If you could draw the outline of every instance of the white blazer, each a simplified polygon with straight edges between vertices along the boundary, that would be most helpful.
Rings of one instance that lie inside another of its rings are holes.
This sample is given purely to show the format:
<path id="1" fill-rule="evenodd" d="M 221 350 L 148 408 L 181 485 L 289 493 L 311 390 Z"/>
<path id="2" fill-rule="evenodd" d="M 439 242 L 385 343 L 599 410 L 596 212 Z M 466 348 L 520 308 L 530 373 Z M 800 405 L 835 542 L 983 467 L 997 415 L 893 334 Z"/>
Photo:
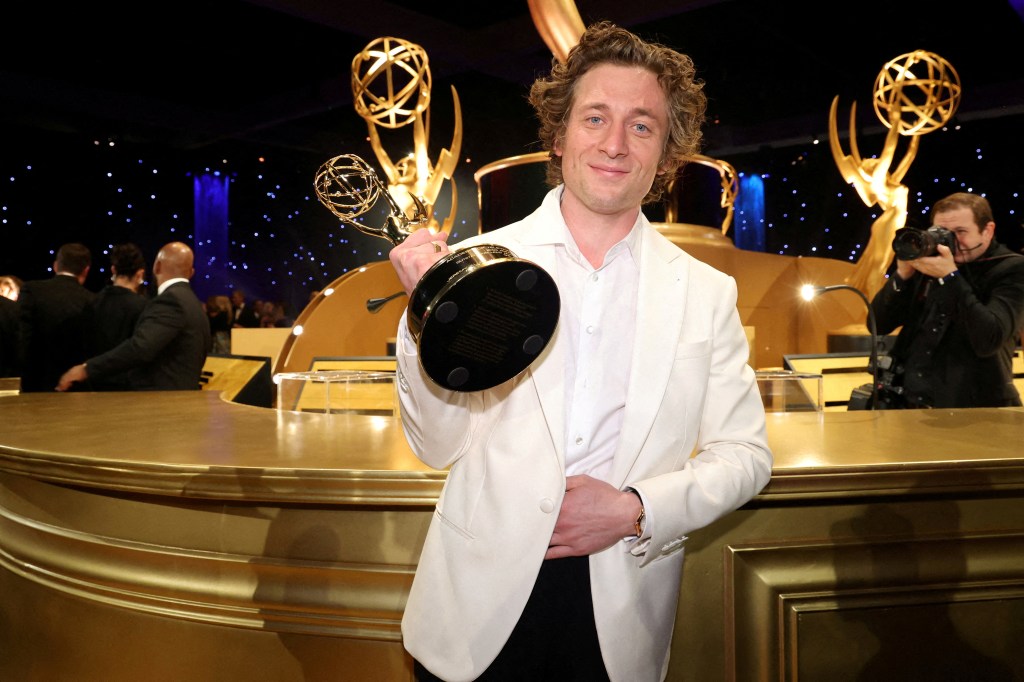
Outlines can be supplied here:
<path id="1" fill-rule="evenodd" d="M 619 542 L 589 558 L 597 630 L 607 671 L 613 682 L 659 681 L 666 676 L 687 535 L 745 504 L 768 483 L 773 460 L 766 438 L 764 410 L 748 360 L 749 348 L 736 307 L 737 295 L 735 280 L 686 254 L 642 219 L 637 330 L 623 424 L 610 481 L 621 489 L 632 487 L 642 491 L 651 521 L 648 540 Z M 496 388 L 470 393 L 450 392 L 432 383 L 423 372 L 409 337 L 398 346 L 399 396 L 404 429 L 411 448 L 424 463 L 439 470 L 451 466 L 425 540 L 401 626 L 406 650 L 436 675 L 451 682 L 473 681 L 493 662 L 512 631 L 531 592 L 555 524 L 565 488 L 564 446 L 564 372 L 567 336 L 557 330 L 545 350 L 524 373 Z M 554 242 L 565 225 L 558 206 L 559 187 L 525 220 L 458 243 L 457 248 L 483 243 L 500 244 L 556 276 Z"/>

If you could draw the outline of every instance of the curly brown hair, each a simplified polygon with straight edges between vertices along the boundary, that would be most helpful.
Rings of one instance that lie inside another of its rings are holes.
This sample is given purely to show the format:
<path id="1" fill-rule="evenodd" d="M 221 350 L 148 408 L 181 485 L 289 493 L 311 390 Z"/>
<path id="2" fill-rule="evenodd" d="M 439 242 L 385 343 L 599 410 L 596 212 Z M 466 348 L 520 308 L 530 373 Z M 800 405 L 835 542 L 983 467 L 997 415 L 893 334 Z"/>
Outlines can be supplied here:
<path id="1" fill-rule="evenodd" d="M 667 172 L 657 175 L 644 200 L 645 204 L 657 201 L 687 156 L 699 152 L 707 102 L 702 80 L 696 78 L 696 70 L 691 57 L 658 43 L 648 42 L 609 21 L 601 21 L 588 27 L 577 44 L 570 51 L 565 62 L 553 59 L 550 74 L 536 80 L 531 87 L 528 100 L 534 108 L 540 123 L 539 136 L 544 149 L 550 153 L 547 169 L 547 182 L 552 188 L 562 183 L 562 158 L 553 153 L 556 143 L 565 135 L 566 121 L 574 103 L 576 85 L 584 74 L 598 65 L 607 63 L 645 68 L 654 74 L 666 95 L 670 126 L 659 166 Z"/>

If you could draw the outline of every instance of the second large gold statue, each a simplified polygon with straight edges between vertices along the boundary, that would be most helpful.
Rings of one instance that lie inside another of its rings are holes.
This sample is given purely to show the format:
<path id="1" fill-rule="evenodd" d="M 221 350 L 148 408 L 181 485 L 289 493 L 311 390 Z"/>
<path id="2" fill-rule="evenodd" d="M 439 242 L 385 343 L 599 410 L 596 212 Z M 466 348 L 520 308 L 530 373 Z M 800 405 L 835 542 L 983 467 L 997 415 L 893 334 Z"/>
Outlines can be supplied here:
<path id="1" fill-rule="evenodd" d="M 434 383 L 455 391 L 469 392 L 491 388 L 511 379 L 527 369 L 548 344 L 556 328 L 560 310 L 560 297 L 553 278 L 537 264 L 520 258 L 505 247 L 492 243 L 452 250 L 425 273 L 411 295 L 406 323 L 418 346 L 421 366 Z M 397 245 L 428 221 L 423 205 L 414 197 L 413 217 L 408 216 L 368 164 L 356 155 L 340 155 L 323 164 L 316 174 L 315 187 L 319 200 L 343 221 L 365 233 L 384 238 Z M 391 207 L 385 226 L 375 229 L 355 220 L 370 209 L 382 195 Z"/>

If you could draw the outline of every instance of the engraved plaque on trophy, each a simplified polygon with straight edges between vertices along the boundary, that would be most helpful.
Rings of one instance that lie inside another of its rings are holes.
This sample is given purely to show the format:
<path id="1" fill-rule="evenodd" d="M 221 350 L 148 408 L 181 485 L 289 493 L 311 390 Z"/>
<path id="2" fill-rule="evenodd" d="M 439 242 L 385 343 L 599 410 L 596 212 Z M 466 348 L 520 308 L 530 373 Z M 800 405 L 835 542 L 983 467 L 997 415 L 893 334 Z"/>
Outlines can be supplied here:
<path id="1" fill-rule="evenodd" d="M 551 276 L 537 264 L 518 257 L 507 248 L 496 244 L 482 244 L 449 252 L 424 273 L 410 297 L 407 315 L 407 326 L 418 347 L 421 366 L 434 383 L 451 390 L 468 392 L 492 388 L 520 374 L 537 358 L 550 341 L 558 321 L 560 306 L 559 292 Z M 356 155 L 340 155 L 323 164 L 317 173 L 315 187 L 319 200 L 343 221 L 366 234 L 381 237 L 397 246 L 427 220 L 421 203 L 414 198 L 415 215 L 411 218 L 402 210 L 372 168 Z M 391 208 L 384 226 L 376 229 L 354 220 L 372 207 L 382 195 Z"/>

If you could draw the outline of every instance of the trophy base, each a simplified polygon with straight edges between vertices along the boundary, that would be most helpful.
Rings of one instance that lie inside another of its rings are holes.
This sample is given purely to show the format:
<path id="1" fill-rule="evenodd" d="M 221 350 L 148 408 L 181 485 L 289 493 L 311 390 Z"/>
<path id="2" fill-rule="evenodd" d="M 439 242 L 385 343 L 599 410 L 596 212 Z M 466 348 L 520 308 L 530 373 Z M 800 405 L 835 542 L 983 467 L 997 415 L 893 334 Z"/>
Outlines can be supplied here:
<path id="1" fill-rule="evenodd" d="M 410 298 L 408 326 L 418 345 L 421 366 L 433 382 L 450 390 L 469 392 L 492 388 L 520 374 L 537 358 L 547 345 L 556 327 L 560 310 L 560 298 L 554 281 L 548 273 L 534 263 L 517 258 L 505 247 L 486 244 L 454 252 L 444 257 L 425 273 Z"/>

